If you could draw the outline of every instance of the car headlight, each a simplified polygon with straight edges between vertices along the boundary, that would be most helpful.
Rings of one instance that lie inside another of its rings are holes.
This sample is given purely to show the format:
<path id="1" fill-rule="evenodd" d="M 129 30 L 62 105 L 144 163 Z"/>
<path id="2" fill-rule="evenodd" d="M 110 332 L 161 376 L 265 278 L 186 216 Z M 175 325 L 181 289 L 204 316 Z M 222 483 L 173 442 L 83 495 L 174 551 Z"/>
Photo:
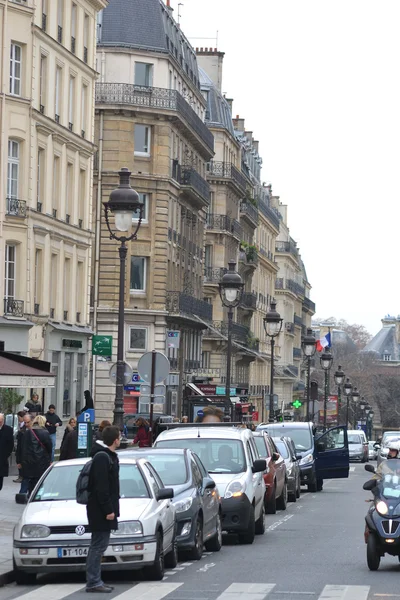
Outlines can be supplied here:
<path id="1" fill-rule="evenodd" d="M 112 531 L 113 535 L 142 535 L 143 533 L 142 524 L 138 521 L 123 521 L 118 523 L 118 530 Z"/>
<path id="2" fill-rule="evenodd" d="M 246 486 L 245 482 L 243 482 L 239 480 L 234 480 L 236 481 L 233 481 L 227 486 L 224 497 L 227 499 L 234 497 L 239 497 L 245 492 Z"/>
<path id="3" fill-rule="evenodd" d="M 300 461 L 300 465 L 303 465 L 314 462 L 313 461 L 313 454 L 311 453 L 303 457 Z"/>
<path id="4" fill-rule="evenodd" d="M 42 525 L 24 525 L 21 532 L 21 537 L 26 538 L 43 538 L 47 537 L 52 533 L 49 527 Z"/>
<path id="5" fill-rule="evenodd" d="M 185 511 L 189 510 L 192 505 L 193 499 L 192 497 L 188 497 L 181 500 L 179 500 L 173 503 L 175 507 L 177 513 L 185 512 Z"/>
<path id="6" fill-rule="evenodd" d="M 387 504 L 383 501 L 379 501 L 376 505 L 376 509 L 380 515 L 386 515 L 388 512 L 388 508 Z"/>

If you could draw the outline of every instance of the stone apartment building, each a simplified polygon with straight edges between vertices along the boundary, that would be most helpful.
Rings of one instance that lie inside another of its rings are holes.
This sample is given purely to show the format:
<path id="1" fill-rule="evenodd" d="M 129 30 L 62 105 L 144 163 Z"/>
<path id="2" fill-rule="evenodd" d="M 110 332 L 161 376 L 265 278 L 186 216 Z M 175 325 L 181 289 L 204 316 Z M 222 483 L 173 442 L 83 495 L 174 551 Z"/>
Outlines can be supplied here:
<path id="1" fill-rule="evenodd" d="M 0 0 L 1 61 L 2 69 L 0 112 L 2 137 L 0 143 L 0 293 L 4 299 L 0 320 L 0 339 L 5 342 L 5 349 L 49 361 L 56 376 L 56 386 L 45 398 L 46 404 L 53 400 L 57 407 L 57 413 L 66 417 L 75 414 L 83 399 L 83 392 L 89 385 L 88 367 L 89 309 L 89 284 L 92 229 L 92 158 L 94 150 L 94 120 L 95 42 L 97 12 L 107 6 L 107 0 Z"/>
<path id="2" fill-rule="evenodd" d="M 128 252 L 127 283 L 125 293 L 125 359 L 135 370 L 139 357 L 148 350 L 156 349 L 166 353 L 170 357 L 171 367 L 165 411 L 179 415 L 181 408 L 183 383 L 193 370 L 201 367 L 202 334 L 213 317 L 213 306 L 203 299 L 204 241 L 207 214 L 210 203 L 210 187 L 206 179 L 207 165 L 214 155 L 214 137 L 204 122 L 206 102 L 201 92 L 199 73 L 195 53 L 173 17 L 172 10 L 159 0 L 113 0 L 99 17 L 97 60 L 100 80 L 96 87 L 96 141 L 99 150 L 96 157 L 94 192 L 96 199 L 94 213 L 97 235 L 94 248 L 93 275 L 93 320 L 95 332 L 113 336 L 115 358 L 116 348 L 119 267 L 118 245 L 109 239 L 105 224 L 102 204 L 117 185 L 119 168 L 126 167 L 132 172 L 131 184 L 142 197 L 145 207 L 137 241 L 130 242 Z M 109 363 L 94 362 L 94 374 L 97 417 L 111 417 L 110 401 L 116 390 L 109 380 Z M 135 386 L 127 385 L 125 397 L 125 412 L 147 411 L 149 406 L 140 401 Z M 180 349 L 167 348 L 167 331 L 179 331 Z"/>

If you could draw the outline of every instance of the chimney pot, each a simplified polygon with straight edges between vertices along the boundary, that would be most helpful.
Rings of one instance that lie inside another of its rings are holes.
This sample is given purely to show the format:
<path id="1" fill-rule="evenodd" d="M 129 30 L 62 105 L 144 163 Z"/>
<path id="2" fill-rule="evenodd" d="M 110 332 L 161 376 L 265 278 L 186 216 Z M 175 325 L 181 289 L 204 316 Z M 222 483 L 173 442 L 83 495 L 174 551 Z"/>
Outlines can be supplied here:
<path id="1" fill-rule="evenodd" d="M 239 119 L 240 118 L 239 115 L 236 115 L 236 119 Z"/>
<path id="2" fill-rule="evenodd" d="M 201 47 L 200 50 L 200 52 L 203 52 L 203 47 Z"/>
<path id="3" fill-rule="evenodd" d="M 214 52 L 217 52 L 217 48 L 216 49 L 215 47 Z"/>

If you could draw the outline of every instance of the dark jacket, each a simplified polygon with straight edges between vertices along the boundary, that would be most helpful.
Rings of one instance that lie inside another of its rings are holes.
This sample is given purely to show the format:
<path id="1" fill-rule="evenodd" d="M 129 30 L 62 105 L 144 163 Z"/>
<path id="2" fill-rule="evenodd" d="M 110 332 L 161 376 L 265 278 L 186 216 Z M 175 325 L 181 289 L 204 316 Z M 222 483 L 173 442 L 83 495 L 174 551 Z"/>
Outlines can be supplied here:
<path id="1" fill-rule="evenodd" d="M 42 428 L 35 428 L 33 429 L 28 429 L 21 435 L 20 452 L 20 462 L 22 465 L 22 477 L 29 479 L 39 478 L 44 473 L 51 463 L 52 445 L 51 439 L 47 430 Z"/>
<path id="2" fill-rule="evenodd" d="M 94 402 L 89 390 L 85 390 L 84 393 L 85 402 L 85 406 L 82 408 L 80 412 L 83 412 L 88 409 L 94 409 Z"/>
<path id="3" fill-rule="evenodd" d="M 31 401 L 25 405 L 29 412 L 36 415 L 41 413 L 42 411 L 42 405 L 39 403 L 35 403 Z"/>
<path id="4" fill-rule="evenodd" d="M 7 477 L 9 472 L 9 463 L 8 461 L 11 454 L 14 446 L 13 430 L 9 425 L 4 424 L 0 430 L 0 477 Z"/>
<path id="5" fill-rule="evenodd" d="M 134 444 L 138 443 L 140 448 L 144 447 L 148 447 L 150 446 L 149 437 L 149 427 L 143 425 L 138 428 L 137 433 L 133 441 Z"/>
<path id="6" fill-rule="evenodd" d="M 87 506 L 87 513 L 89 525 L 92 531 L 110 531 L 118 528 L 117 518 L 120 514 L 119 509 L 119 460 L 117 454 L 108 449 L 104 444 L 97 442 L 93 446 L 91 453 L 93 460 L 90 472 L 89 481 L 89 498 Z M 106 515 L 115 513 L 115 519 L 112 521 L 106 520 Z"/>
<path id="7" fill-rule="evenodd" d="M 78 433 L 76 429 L 72 429 L 67 432 L 63 439 L 60 450 L 60 461 L 65 460 L 73 459 L 77 457 Z"/>
<path id="8" fill-rule="evenodd" d="M 52 413 L 48 412 L 45 414 L 46 422 L 50 424 L 48 426 L 46 423 L 46 428 L 50 435 L 56 433 L 57 429 L 56 424 L 62 425 L 62 421 L 56 413 Z"/>

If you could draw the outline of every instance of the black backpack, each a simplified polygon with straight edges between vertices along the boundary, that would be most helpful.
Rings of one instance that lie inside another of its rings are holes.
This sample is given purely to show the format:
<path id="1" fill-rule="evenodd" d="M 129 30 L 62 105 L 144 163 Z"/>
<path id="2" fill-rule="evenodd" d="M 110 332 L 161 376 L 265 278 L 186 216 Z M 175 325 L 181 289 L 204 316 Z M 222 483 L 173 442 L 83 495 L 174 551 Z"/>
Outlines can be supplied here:
<path id="1" fill-rule="evenodd" d="M 87 505 L 89 497 L 89 483 L 90 473 L 93 462 L 93 458 L 83 465 L 83 467 L 79 474 L 76 484 L 76 501 L 78 504 Z M 102 452 L 106 454 L 109 460 L 109 466 L 112 467 L 112 462 L 109 456 L 106 452 Z M 100 453 L 99 451 L 95 456 Z"/>

